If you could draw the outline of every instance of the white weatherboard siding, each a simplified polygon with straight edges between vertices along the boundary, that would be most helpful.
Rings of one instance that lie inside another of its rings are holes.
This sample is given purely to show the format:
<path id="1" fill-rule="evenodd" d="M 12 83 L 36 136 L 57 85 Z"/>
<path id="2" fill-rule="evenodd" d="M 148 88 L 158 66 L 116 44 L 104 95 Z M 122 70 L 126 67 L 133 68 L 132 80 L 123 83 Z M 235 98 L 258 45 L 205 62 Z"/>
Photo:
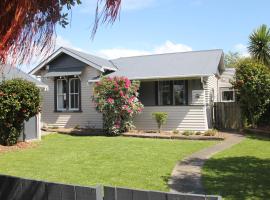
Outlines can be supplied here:
<path id="1" fill-rule="evenodd" d="M 95 128 L 102 128 L 102 115 L 98 113 L 95 109 L 94 103 L 92 102 L 93 88 L 92 84 L 88 85 L 88 80 L 92 78 L 97 76 L 99 72 L 95 69 L 91 67 L 85 67 L 82 73 L 81 80 L 81 96 L 82 112 L 54 112 L 54 80 L 51 78 L 42 78 L 42 82 L 43 82 L 49 86 L 49 91 L 43 92 L 42 121 L 43 125 L 52 126 L 58 127 L 73 128 L 78 125 L 83 128 L 89 126 Z"/>
<path id="2" fill-rule="evenodd" d="M 217 102 L 218 92 L 218 80 L 215 75 L 211 75 L 213 76 L 210 76 L 206 78 L 205 89 L 205 96 L 206 104 L 211 104 L 211 101 Z"/>
<path id="3" fill-rule="evenodd" d="M 206 114 L 205 106 L 201 105 L 196 105 L 198 106 L 153 106 L 145 107 L 142 113 L 136 116 L 134 122 L 134 124 L 138 130 L 155 130 L 157 129 L 157 125 L 155 121 L 152 116 L 153 111 L 154 112 L 166 112 L 168 115 L 167 123 L 164 125 L 162 129 L 165 130 L 171 131 L 175 129 L 182 131 L 187 130 L 200 131 L 204 131 L 208 129 Z"/>

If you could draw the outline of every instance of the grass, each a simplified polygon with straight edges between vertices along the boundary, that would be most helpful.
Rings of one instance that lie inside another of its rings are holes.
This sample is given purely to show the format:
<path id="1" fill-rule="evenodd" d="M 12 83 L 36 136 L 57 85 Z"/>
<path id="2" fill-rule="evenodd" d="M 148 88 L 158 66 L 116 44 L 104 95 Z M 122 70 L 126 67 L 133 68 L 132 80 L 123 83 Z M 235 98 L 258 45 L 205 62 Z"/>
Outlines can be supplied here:
<path id="1" fill-rule="evenodd" d="M 38 147 L 19 151 L 0 154 L 0 173 L 29 178 L 65 183 L 84 185 L 95 185 L 99 184 L 135 188 L 168 191 L 167 180 L 173 168 L 177 161 L 194 152 L 214 144 L 216 142 L 204 141 L 190 141 L 168 140 L 151 139 L 116 137 L 85 137 L 54 134 L 44 137 L 42 141 Z"/>
<path id="2" fill-rule="evenodd" d="M 216 155 L 207 161 L 203 169 L 203 182 L 207 192 L 213 194 L 218 194 L 227 200 L 246 200 L 250 199 L 255 200 L 259 199 L 264 200 L 270 198 L 270 139 L 256 136 L 249 136 L 247 139 L 227 150 Z"/>

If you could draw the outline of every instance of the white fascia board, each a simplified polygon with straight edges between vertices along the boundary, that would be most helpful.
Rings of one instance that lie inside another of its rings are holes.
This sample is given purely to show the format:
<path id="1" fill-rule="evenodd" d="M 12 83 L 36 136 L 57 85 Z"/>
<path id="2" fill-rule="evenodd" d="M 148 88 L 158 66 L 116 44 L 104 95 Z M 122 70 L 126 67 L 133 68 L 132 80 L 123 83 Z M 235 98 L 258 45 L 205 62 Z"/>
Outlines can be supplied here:
<path id="1" fill-rule="evenodd" d="M 161 79 L 168 79 L 179 78 L 183 79 L 188 78 L 199 78 L 203 76 L 204 77 L 206 77 L 214 75 L 215 74 L 201 74 L 195 75 L 196 74 L 192 75 L 182 75 L 166 76 L 157 76 L 141 77 L 133 77 L 129 79 L 132 80 L 146 80 L 150 79 L 148 80 Z"/>

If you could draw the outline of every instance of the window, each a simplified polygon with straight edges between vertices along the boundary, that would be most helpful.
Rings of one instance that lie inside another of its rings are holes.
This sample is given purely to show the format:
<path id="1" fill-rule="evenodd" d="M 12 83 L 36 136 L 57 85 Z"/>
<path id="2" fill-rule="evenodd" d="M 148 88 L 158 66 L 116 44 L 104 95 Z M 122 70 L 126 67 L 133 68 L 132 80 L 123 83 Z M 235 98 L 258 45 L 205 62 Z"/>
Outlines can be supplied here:
<path id="1" fill-rule="evenodd" d="M 235 94 L 233 89 L 227 88 L 221 88 L 221 101 L 224 102 L 234 102 L 235 100 Z"/>
<path id="2" fill-rule="evenodd" d="M 69 110 L 72 111 L 76 111 L 80 110 L 80 80 L 77 78 L 68 78 L 64 79 L 57 79 L 56 82 L 57 86 L 56 87 L 56 110 L 59 111 L 65 111 Z"/>
<path id="3" fill-rule="evenodd" d="M 79 110 L 79 79 L 77 78 L 71 78 L 73 79 L 69 79 L 69 106 L 70 110 Z"/>
<path id="4" fill-rule="evenodd" d="M 160 81 L 159 84 L 159 105 L 171 105 L 173 104 L 172 100 L 171 85 L 171 81 Z"/>
<path id="5" fill-rule="evenodd" d="M 187 84 L 187 81 L 181 80 L 176 80 L 172 81 L 159 81 L 158 88 L 159 86 L 158 94 L 159 104 L 157 105 L 186 105 L 187 103 L 187 96 L 186 92 L 187 92 L 186 88 Z"/>
<path id="6" fill-rule="evenodd" d="M 67 107 L 66 99 L 67 97 L 67 81 L 64 79 L 58 79 L 57 82 L 57 110 L 65 110 Z"/>
<path id="7" fill-rule="evenodd" d="M 182 105 L 186 104 L 185 91 L 185 82 L 182 80 L 176 80 L 178 81 L 174 81 L 173 90 L 174 88 L 174 105 Z"/>

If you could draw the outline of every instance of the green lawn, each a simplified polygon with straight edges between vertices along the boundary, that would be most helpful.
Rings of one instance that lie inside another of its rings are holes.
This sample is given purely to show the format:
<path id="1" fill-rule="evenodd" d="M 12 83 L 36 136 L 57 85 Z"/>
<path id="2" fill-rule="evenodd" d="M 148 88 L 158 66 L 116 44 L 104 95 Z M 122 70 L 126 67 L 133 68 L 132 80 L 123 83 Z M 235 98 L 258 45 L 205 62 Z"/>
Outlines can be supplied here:
<path id="1" fill-rule="evenodd" d="M 222 195 L 227 200 L 233 200 L 237 199 L 242 200 L 253 199 L 251 200 L 259 199 L 263 200 L 270 199 L 270 139 L 268 138 L 250 136 L 239 144 L 225 151 L 218 154 L 206 162 L 203 171 L 203 181 L 208 193 Z"/>
<path id="2" fill-rule="evenodd" d="M 18 176 L 51 181 L 84 185 L 94 185 L 99 184 L 115 186 L 122 186 L 134 188 L 161 190 L 165 191 L 168 190 L 166 183 L 169 176 L 176 162 L 186 156 L 201 149 L 214 144 L 216 142 L 202 141 L 191 141 L 169 140 L 150 139 L 117 137 L 84 137 L 55 134 L 44 137 L 40 145 L 36 148 L 0 154 L 0 173 Z"/>

